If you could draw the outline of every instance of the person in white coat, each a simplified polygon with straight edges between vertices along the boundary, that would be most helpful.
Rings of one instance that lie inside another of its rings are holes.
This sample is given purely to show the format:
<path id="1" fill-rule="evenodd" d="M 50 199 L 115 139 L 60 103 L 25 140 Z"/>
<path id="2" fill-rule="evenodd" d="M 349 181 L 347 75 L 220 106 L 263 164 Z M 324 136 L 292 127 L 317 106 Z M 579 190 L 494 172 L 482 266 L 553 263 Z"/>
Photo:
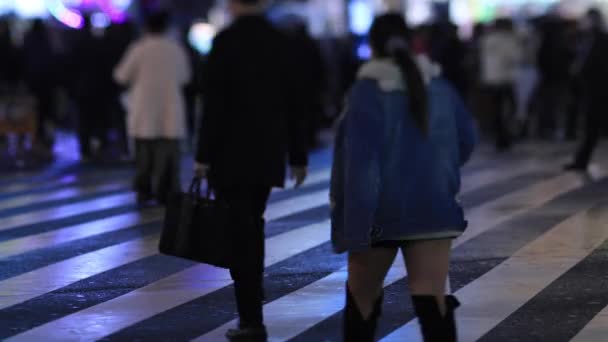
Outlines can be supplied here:
<path id="1" fill-rule="evenodd" d="M 191 77 L 191 70 L 185 49 L 177 42 L 168 37 L 166 33 L 169 23 L 169 14 L 164 12 L 152 15 L 147 21 L 147 34 L 132 45 L 114 72 L 114 77 L 118 83 L 129 86 L 128 115 L 128 130 L 130 137 L 135 140 L 136 173 L 134 185 L 139 205 L 156 198 L 163 205 L 171 193 L 179 190 L 180 141 L 186 137 L 186 119 L 183 89 Z"/>
<path id="2" fill-rule="evenodd" d="M 510 19 L 498 19 L 492 30 L 482 38 L 481 45 L 481 68 L 482 80 L 495 107 L 493 111 L 495 116 L 494 120 L 497 149 L 501 151 L 510 149 L 512 142 L 512 136 L 508 124 L 514 120 L 517 107 L 515 92 L 515 84 L 523 56 L 523 52 L 519 38 L 514 30 L 513 23 Z"/>

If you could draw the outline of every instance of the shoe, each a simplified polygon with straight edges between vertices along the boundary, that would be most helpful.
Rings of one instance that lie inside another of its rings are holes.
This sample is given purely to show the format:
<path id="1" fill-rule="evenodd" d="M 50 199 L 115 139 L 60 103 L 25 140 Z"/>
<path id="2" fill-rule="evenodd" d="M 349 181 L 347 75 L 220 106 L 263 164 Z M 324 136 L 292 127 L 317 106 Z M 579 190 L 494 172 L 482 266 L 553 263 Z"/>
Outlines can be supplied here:
<path id="1" fill-rule="evenodd" d="M 136 203 L 139 208 L 145 208 L 149 203 L 151 201 L 154 199 L 151 195 L 143 193 L 137 193 L 136 198 Z"/>
<path id="2" fill-rule="evenodd" d="M 587 166 L 579 163 L 572 163 L 564 166 L 564 171 L 565 171 L 586 172 L 588 168 Z"/>
<path id="3" fill-rule="evenodd" d="M 240 326 L 237 328 L 228 330 L 225 336 L 228 340 L 233 341 L 242 341 L 259 342 L 263 342 L 267 341 L 268 337 L 266 328 L 263 325 L 258 327 L 244 327 Z"/>
<path id="4" fill-rule="evenodd" d="M 453 296 L 446 296 L 446 306 L 447 310 L 445 315 L 442 315 L 436 297 L 432 296 L 412 296 L 415 311 L 418 317 L 422 332 L 423 337 L 425 342 L 457 342 L 457 332 L 454 312 L 460 305 L 459 301 Z"/>
<path id="5" fill-rule="evenodd" d="M 374 342 L 377 328 L 377 323 L 382 313 L 383 295 L 379 297 L 374 305 L 373 310 L 370 316 L 367 320 L 364 319 L 347 284 L 346 287 L 346 306 L 344 311 L 343 334 L 343 342 Z"/>

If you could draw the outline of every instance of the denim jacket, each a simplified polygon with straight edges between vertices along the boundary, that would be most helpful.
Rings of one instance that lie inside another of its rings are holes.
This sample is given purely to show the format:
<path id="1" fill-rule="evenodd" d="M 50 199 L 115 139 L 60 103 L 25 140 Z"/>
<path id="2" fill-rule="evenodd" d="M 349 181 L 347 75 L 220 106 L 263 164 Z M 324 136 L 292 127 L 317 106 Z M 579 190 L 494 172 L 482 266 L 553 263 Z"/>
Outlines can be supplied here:
<path id="1" fill-rule="evenodd" d="M 471 156 L 476 140 L 474 123 L 463 102 L 452 86 L 435 74 L 427 75 L 429 100 L 429 130 L 426 134 L 416 125 L 408 111 L 408 96 L 398 68 L 388 60 L 373 60 L 362 68 L 357 81 L 350 93 L 345 113 L 340 122 L 335 146 L 330 195 L 332 204 L 332 241 L 336 252 L 367 250 L 373 243 L 383 241 L 451 237 L 461 234 L 467 226 L 463 211 L 457 199 L 460 188 L 460 168 Z"/>

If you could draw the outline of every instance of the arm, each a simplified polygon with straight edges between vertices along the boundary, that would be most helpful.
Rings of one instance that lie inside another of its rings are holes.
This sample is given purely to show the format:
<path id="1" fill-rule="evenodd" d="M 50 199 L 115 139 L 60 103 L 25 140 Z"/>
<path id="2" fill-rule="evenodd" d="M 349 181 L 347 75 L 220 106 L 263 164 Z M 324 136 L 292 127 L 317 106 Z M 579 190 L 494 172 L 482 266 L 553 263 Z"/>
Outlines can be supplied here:
<path id="1" fill-rule="evenodd" d="M 289 51 L 291 50 L 286 39 L 284 50 L 285 54 L 282 58 L 283 62 L 282 67 L 283 80 L 284 86 L 282 95 L 286 102 L 285 114 L 287 122 L 288 150 L 288 159 L 289 165 L 293 168 L 305 168 L 308 164 L 308 139 L 307 135 L 310 124 L 310 118 L 314 115 L 306 110 L 311 107 L 305 104 L 309 99 L 304 98 L 303 94 L 305 93 L 301 87 L 301 76 L 302 69 L 297 66 L 297 56 Z"/>
<path id="2" fill-rule="evenodd" d="M 127 85 L 133 82 L 134 78 L 136 77 L 138 60 L 139 60 L 138 54 L 138 50 L 135 46 L 131 46 L 127 51 L 125 55 L 119 64 L 114 71 L 114 78 L 117 83 L 121 85 Z"/>
<path id="3" fill-rule="evenodd" d="M 343 162 L 344 191 L 343 196 L 344 206 L 344 227 L 350 231 L 347 235 L 351 241 L 359 242 L 362 247 L 370 245 L 370 233 L 378 205 L 381 187 L 381 157 L 383 148 L 384 126 L 384 117 L 377 87 L 372 81 L 360 81 L 353 89 L 350 97 L 349 104 L 344 120 Z"/>
<path id="4" fill-rule="evenodd" d="M 464 165 L 470 159 L 477 141 L 477 136 L 476 125 L 473 118 L 467 108 L 459 94 L 454 91 L 452 91 L 453 104 L 458 132 L 460 156 L 461 165 Z"/>
<path id="5" fill-rule="evenodd" d="M 192 71 L 191 60 L 188 54 L 181 45 L 178 45 L 178 80 L 180 85 L 184 86 L 188 84 L 192 79 Z"/>
<path id="6" fill-rule="evenodd" d="M 200 164 L 210 165 L 213 159 L 212 154 L 216 152 L 215 150 L 219 136 L 219 118 L 224 109 L 226 101 L 225 80 L 225 76 L 227 73 L 225 59 L 223 52 L 224 48 L 220 39 L 218 37 L 214 42 L 213 47 L 208 57 L 204 78 L 204 94 L 203 98 L 204 110 L 200 127 L 199 142 L 196 157 L 196 162 Z"/>

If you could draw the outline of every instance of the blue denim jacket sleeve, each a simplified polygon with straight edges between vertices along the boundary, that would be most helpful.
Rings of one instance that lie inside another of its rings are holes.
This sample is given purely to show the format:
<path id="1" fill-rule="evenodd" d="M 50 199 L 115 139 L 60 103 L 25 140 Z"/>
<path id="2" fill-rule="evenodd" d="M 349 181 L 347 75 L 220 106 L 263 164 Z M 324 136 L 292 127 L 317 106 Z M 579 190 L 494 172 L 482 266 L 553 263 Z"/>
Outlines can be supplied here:
<path id="1" fill-rule="evenodd" d="M 452 90 L 452 99 L 453 107 L 455 111 L 460 153 L 460 157 L 461 165 L 463 165 L 469 161 L 473 152 L 478 139 L 477 134 L 476 126 L 473 118 L 459 94 L 454 90 Z"/>
<path id="2" fill-rule="evenodd" d="M 368 80 L 360 80 L 352 89 L 337 137 L 331 194 L 332 198 L 332 214 L 334 234 L 348 246 L 359 245 L 363 248 L 370 246 L 371 232 L 379 200 L 381 181 L 381 160 L 384 123 L 383 113 L 379 90 L 375 82 Z M 349 184 L 348 188 L 344 188 L 344 184 Z"/>

